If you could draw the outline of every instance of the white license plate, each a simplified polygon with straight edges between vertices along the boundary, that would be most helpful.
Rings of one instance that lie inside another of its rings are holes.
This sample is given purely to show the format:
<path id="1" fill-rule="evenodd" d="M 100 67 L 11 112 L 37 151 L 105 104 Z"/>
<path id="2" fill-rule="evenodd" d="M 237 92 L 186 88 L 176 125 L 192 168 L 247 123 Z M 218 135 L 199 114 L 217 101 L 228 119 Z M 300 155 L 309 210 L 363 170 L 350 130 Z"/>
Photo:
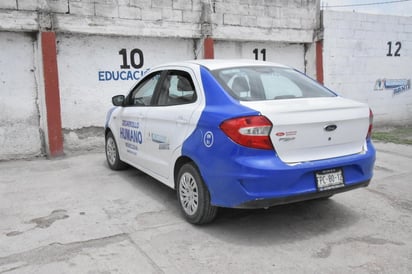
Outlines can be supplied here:
<path id="1" fill-rule="evenodd" d="M 345 186 L 344 185 L 344 180 L 343 173 L 342 169 L 328 169 L 330 170 L 326 170 L 320 171 L 315 173 L 316 177 L 317 186 L 319 190 L 319 191 L 323 191 L 337 188 Z"/>

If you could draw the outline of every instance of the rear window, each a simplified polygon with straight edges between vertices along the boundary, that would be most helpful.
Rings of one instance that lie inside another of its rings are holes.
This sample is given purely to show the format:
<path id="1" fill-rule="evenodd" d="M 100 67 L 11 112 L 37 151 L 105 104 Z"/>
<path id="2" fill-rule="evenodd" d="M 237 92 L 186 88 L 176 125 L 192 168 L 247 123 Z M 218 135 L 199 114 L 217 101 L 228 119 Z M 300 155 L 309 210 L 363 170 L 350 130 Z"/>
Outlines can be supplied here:
<path id="1" fill-rule="evenodd" d="M 324 97 L 334 97 L 336 95 L 315 81 L 294 69 L 286 68 L 259 66 L 261 67 L 245 67 L 229 68 L 212 71 L 213 74 L 226 91 L 234 98 L 243 101 L 266 100 L 275 100 L 301 98 Z"/>

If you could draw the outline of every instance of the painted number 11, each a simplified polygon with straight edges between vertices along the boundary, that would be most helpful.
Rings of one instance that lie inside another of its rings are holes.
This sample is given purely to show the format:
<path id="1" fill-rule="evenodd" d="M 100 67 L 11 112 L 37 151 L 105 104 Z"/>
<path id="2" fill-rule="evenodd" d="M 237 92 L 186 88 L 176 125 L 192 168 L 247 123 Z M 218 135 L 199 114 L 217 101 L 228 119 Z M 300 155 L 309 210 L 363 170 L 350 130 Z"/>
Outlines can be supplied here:
<path id="1" fill-rule="evenodd" d="M 266 61 L 266 49 L 264 48 L 260 50 L 260 52 L 262 56 L 262 60 L 265 61 Z M 255 60 L 259 60 L 259 50 L 260 49 L 256 48 L 253 51 L 253 52 L 255 55 Z"/>

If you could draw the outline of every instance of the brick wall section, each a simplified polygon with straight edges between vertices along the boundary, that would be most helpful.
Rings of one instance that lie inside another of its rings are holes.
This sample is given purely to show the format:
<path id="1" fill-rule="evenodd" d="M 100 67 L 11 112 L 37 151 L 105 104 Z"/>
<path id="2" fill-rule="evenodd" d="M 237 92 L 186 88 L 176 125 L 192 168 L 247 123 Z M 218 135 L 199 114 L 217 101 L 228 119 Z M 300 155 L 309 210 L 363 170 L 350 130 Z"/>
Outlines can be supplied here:
<path id="1" fill-rule="evenodd" d="M 324 66 L 324 79 L 325 85 L 345 96 L 369 103 L 375 114 L 375 122 L 377 126 L 398 125 L 412 125 L 412 90 L 409 89 L 394 96 L 393 89 L 376 90 L 375 86 L 377 79 L 412 79 L 412 22 L 411 17 L 390 16 L 363 14 L 348 12 L 338 12 L 328 11 L 323 13 L 324 41 L 324 50 L 323 54 Z M 398 56 L 394 56 L 397 41 L 402 44 Z M 392 56 L 387 56 L 389 49 L 388 42 L 392 43 Z"/>
<path id="2" fill-rule="evenodd" d="M 210 29 L 201 27 L 201 22 L 210 24 L 213 34 L 217 39 L 250 40 L 252 35 L 254 41 L 271 41 L 312 43 L 313 39 L 313 34 L 319 23 L 319 0 L 296 0 L 290 1 L 274 0 L 116 0 L 5 0 L 0 2 L 0 14 L 6 15 L 17 11 L 21 14 L 32 12 L 34 19 L 36 13 L 52 13 L 53 30 L 63 32 L 77 32 L 94 34 L 155 36 L 166 36 L 192 38 L 196 38 L 211 34 Z M 5 25 L 11 26 L 12 29 L 2 28 L 6 30 L 24 30 L 36 22 L 23 20 L 24 16 L 17 17 L 13 22 Z"/>
<path id="3" fill-rule="evenodd" d="M 318 17 L 319 19 L 319 1 L 315 0 L 299 1 L 301 0 L 288 1 L 274 0 L 270 1 L 264 0 L 224 0 L 219 1 L 212 1 L 212 6 L 213 34 L 216 39 L 226 39 L 230 37 L 234 40 L 249 40 L 251 36 L 257 41 L 270 41 L 307 42 L 312 43 L 314 31 L 319 25 Z"/>

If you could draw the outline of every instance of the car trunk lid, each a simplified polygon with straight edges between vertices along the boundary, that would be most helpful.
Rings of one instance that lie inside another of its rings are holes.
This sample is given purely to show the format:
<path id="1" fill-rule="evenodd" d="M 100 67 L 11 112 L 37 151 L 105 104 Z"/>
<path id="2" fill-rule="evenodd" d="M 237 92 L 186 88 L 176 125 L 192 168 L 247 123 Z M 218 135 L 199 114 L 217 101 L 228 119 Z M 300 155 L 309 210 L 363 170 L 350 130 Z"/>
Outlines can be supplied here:
<path id="1" fill-rule="evenodd" d="M 326 159 L 360 153 L 364 150 L 365 139 L 368 133 L 369 121 L 369 110 L 368 105 L 340 97 L 326 97 L 322 98 L 312 98 L 292 99 L 261 101 L 242 101 L 241 103 L 258 111 L 272 122 L 273 126 L 270 136 L 271 140 L 276 151 L 281 160 L 287 163 L 294 163 Z"/>

